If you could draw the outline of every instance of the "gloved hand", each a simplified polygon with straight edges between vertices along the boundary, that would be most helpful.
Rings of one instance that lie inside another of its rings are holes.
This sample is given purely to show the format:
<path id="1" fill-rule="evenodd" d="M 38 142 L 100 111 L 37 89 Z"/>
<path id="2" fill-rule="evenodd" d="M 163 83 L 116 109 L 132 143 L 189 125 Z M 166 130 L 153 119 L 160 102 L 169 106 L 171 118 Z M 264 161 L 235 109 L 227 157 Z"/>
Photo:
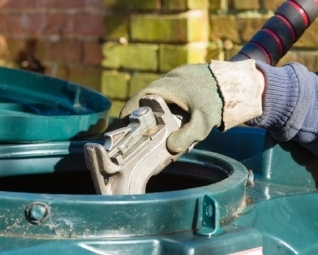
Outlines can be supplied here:
<path id="1" fill-rule="evenodd" d="M 168 73 L 162 78 L 153 82 L 127 102 L 121 112 L 120 117 L 123 117 L 129 114 L 134 110 L 139 107 L 139 99 L 146 95 L 152 94 L 160 96 L 168 103 L 173 103 L 177 105 L 185 111 L 191 114 L 190 121 L 178 130 L 174 132 L 168 137 L 167 144 L 168 150 L 175 153 L 181 152 L 186 150 L 195 142 L 201 141 L 206 138 L 212 128 L 221 124 L 221 115 L 223 103 L 218 92 L 218 88 L 215 80 L 209 68 L 209 64 L 190 64 L 181 66 Z"/>
<path id="2" fill-rule="evenodd" d="M 151 94 L 160 96 L 168 103 L 173 103 L 177 105 L 185 111 L 191 114 L 190 121 L 178 130 L 172 133 L 167 140 L 167 147 L 169 151 L 176 153 L 185 151 L 195 142 L 199 142 L 206 138 L 213 127 L 219 127 L 222 125 L 226 129 L 258 116 L 261 114 L 261 91 L 256 74 L 255 64 L 255 60 L 244 60 L 246 61 L 234 62 L 212 61 L 211 64 L 190 64 L 181 66 L 168 73 L 161 79 L 155 81 L 142 90 L 129 100 L 120 113 L 120 118 L 125 117 L 139 107 L 139 101 L 143 96 Z M 238 118 L 239 113 L 244 116 Z"/>

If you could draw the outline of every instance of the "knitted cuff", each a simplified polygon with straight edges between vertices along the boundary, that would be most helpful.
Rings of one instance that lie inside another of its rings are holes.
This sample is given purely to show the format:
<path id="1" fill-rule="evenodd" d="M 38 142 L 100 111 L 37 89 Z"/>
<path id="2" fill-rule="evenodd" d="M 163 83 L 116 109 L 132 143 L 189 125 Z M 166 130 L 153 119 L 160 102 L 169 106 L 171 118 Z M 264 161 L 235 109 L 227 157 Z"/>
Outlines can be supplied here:
<path id="1" fill-rule="evenodd" d="M 294 70 L 291 66 L 277 67 L 273 67 L 263 63 L 264 62 L 257 61 L 256 64 L 257 68 L 264 74 L 265 78 L 265 90 L 263 102 L 263 114 L 259 117 L 255 118 L 247 123 L 249 125 L 261 127 L 265 128 L 270 131 L 275 133 L 283 127 L 284 127 L 294 111 L 299 95 L 299 83 L 296 75 Z"/>

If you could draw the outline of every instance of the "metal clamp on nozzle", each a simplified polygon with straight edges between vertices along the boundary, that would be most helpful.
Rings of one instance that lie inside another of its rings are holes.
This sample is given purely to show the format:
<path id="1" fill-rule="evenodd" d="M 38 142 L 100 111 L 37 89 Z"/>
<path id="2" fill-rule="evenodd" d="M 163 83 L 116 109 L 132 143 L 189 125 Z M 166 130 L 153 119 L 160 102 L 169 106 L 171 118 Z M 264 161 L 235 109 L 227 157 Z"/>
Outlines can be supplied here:
<path id="1" fill-rule="evenodd" d="M 88 168 L 91 172 L 95 187 L 97 193 L 106 195 L 125 194 L 140 194 L 145 193 L 146 184 L 152 175 L 156 175 L 165 167 L 172 162 L 177 160 L 183 153 L 175 155 L 170 154 L 166 147 L 166 141 L 169 135 L 174 131 L 180 128 L 182 124 L 182 120 L 171 113 L 170 109 L 161 97 L 153 95 L 149 95 L 142 98 L 139 103 L 142 106 L 136 110 L 129 116 L 130 124 L 126 127 L 105 133 L 105 142 L 104 146 L 94 143 L 87 143 L 84 148 L 86 163 Z"/>

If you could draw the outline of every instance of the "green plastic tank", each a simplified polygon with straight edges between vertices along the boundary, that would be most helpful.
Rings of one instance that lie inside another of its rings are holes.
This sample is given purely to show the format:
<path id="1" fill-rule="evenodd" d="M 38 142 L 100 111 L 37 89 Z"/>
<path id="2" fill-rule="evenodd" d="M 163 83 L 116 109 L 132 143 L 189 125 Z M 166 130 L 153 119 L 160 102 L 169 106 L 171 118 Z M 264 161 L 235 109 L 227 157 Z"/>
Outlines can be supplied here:
<path id="1" fill-rule="evenodd" d="M 52 142 L 36 144 L 1 145 L 1 174 L 0 183 L 3 190 L 0 194 L 2 219 L 0 225 L 2 254 L 54 254 L 58 252 L 67 254 L 237 254 L 288 254 L 317 254 L 316 236 L 317 230 L 315 210 L 318 206 L 315 173 L 317 159 L 295 143 L 277 143 L 264 130 L 251 128 L 235 128 L 224 134 L 215 131 L 198 147 L 149 181 L 146 194 L 131 196 L 103 196 L 94 194 L 94 188 L 89 172 L 86 168 L 82 149 L 85 141 Z M 218 149 L 224 154 L 236 155 L 237 160 L 211 151 Z M 248 170 L 253 170 L 254 176 L 248 176 Z M 250 180 L 249 187 L 245 187 L 247 178 Z"/>
<path id="2" fill-rule="evenodd" d="M 0 68 L 1 92 L 2 126 L 0 153 L 0 254 L 128 254 L 162 255 L 223 254 L 267 255 L 280 254 L 318 254 L 316 237 L 318 232 L 316 211 L 318 207 L 318 199 L 316 188 L 318 166 L 316 157 L 295 143 L 279 143 L 270 137 L 266 131 L 256 128 L 238 127 L 224 133 L 213 130 L 207 139 L 199 144 L 190 152 L 149 181 L 145 195 L 106 196 L 96 195 L 90 173 L 86 168 L 83 152 L 85 142 L 92 140 L 103 143 L 98 136 L 106 129 L 109 101 L 101 95 L 77 85 L 43 76 Z M 111 120 L 108 128 L 113 128 L 118 120 Z M 40 124 L 36 132 L 32 128 Z M 69 126 L 69 133 L 63 136 Z M 40 95 L 33 91 L 42 91 Z M 76 126 L 78 120 L 82 125 Z"/>

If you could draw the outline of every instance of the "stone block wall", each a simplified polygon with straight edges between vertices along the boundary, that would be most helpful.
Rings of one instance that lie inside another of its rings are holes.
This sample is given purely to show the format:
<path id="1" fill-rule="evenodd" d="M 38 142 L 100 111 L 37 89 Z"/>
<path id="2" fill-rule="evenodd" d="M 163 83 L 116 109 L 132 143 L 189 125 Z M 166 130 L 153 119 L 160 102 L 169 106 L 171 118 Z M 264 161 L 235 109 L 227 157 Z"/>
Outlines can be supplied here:
<path id="1" fill-rule="evenodd" d="M 274 13 L 277 8 L 285 0 L 0 0 L 0 65 L 30 70 L 73 81 L 100 91 L 113 100 L 112 116 L 117 116 L 127 99 L 151 82 L 161 77 L 165 73 L 182 64 L 207 62 L 211 59 L 228 60 L 251 38 Z M 318 19 L 306 32 L 287 55 L 280 61 L 279 65 L 292 61 L 300 62 L 313 71 L 318 69 Z"/>
<path id="2" fill-rule="evenodd" d="M 251 39 L 251 38 L 274 13 L 281 4 L 286 1 L 280 0 L 247 0 L 243 1 L 239 0 L 210 0 L 210 14 L 210 40 L 215 42 L 219 40 L 222 46 L 224 54 L 224 60 L 228 60 L 237 53 L 240 48 Z M 309 70 L 314 71 L 318 70 L 318 18 L 306 31 L 300 39 L 295 43 L 293 47 L 281 60 L 278 64 L 278 66 L 282 65 L 288 62 L 297 61 L 307 66 Z"/>
<path id="3" fill-rule="evenodd" d="M 160 78 L 163 74 L 180 65 L 186 63 L 198 63 L 206 61 L 207 50 L 209 43 L 208 26 L 209 22 L 208 9 L 208 2 L 205 0 L 134 0 L 136 1 L 120 0 L 113 1 L 105 0 L 103 2 L 106 11 L 104 20 L 105 28 L 105 42 L 103 45 L 103 57 L 102 66 L 105 68 L 102 75 L 101 92 L 113 99 L 114 107 L 113 105 L 112 115 L 117 115 L 127 99 L 154 80 Z"/>

